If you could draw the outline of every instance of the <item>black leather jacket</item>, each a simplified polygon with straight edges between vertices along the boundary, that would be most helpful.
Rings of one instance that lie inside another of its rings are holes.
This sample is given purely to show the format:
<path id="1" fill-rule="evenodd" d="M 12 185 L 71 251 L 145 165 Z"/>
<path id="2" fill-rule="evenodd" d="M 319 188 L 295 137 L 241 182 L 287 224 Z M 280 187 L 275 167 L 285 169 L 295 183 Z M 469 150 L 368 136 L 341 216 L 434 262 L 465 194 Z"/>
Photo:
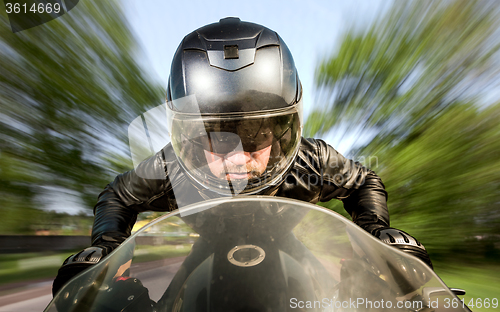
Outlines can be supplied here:
<path id="1" fill-rule="evenodd" d="M 282 179 L 280 183 L 263 191 L 260 195 L 272 195 L 301 200 L 313 203 L 329 201 L 334 198 L 342 200 L 346 210 L 352 217 L 353 221 L 372 234 L 375 229 L 389 226 L 389 217 L 386 203 L 387 195 L 382 181 L 374 172 L 351 160 L 347 159 L 322 140 L 302 138 L 300 149 L 297 157 L 289 172 Z M 128 237 L 139 213 L 146 211 L 170 211 L 203 200 L 219 197 L 219 195 L 199 187 L 184 173 L 177 160 L 170 143 L 164 149 L 142 163 L 133 170 L 119 175 L 102 192 L 94 209 L 95 218 L 92 234 L 92 244 L 97 245 L 107 241 L 121 242 Z M 159 179 L 147 179 L 140 176 L 155 176 Z"/>

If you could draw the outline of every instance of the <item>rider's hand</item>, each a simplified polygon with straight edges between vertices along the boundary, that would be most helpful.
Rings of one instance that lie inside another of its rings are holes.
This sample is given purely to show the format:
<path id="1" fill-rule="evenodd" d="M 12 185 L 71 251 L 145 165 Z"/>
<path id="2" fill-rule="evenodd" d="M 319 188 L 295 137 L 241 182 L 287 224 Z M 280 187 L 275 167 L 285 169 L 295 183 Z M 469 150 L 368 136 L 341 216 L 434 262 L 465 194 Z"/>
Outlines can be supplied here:
<path id="1" fill-rule="evenodd" d="M 107 255 L 115 248 L 119 245 L 115 243 L 108 243 L 101 245 L 97 246 L 89 247 L 67 258 L 59 270 L 57 275 L 53 283 L 52 292 L 54 297 L 64 284 L 65 284 L 72 278 L 89 267 L 96 264 L 103 258 Z"/>
<path id="2" fill-rule="evenodd" d="M 406 232 L 396 229 L 388 227 L 383 227 L 385 228 L 380 228 L 374 231 L 373 235 L 378 238 L 385 243 L 389 245 L 397 248 L 418 258 L 428 265 L 433 270 L 433 266 L 429 256 L 424 246 L 417 240 Z"/>
<path id="3" fill-rule="evenodd" d="M 144 312 L 153 311 L 154 309 L 155 302 L 150 299 L 148 290 L 139 279 L 131 277 L 116 277 L 106 291 L 105 289 L 105 296 L 108 296 L 109 300 L 104 297 L 99 303 L 100 307 L 98 310 L 113 312 L 114 311 L 118 312 L 139 311 Z"/>
<path id="4" fill-rule="evenodd" d="M 430 259 L 424 246 L 412 236 L 405 232 L 400 230 L 388 227 L 385 227 L 374 230 L 373 234 L 386 244 L 397 248 L 420 259 L 432 269 L 433 267 Z M 397 256 L 396 255 L 394 264 L 389 264 L 394 279 L 403 294 L 406 294 L 411 292 L 423 285 L 430 279 L 430 276 L 424 271 L 412 269 L 411 261 L 405 257 Z"/>
<path id="5" fill-rule="evenodd" d="M 156 303 L 150 299 L 148 289 L 144 287 L 140 280 L 135 278 L 121 276 L 115 277 L 108 283 L 104 284 L 102 278 L 105 277 L 101 274 L 93 275 L 89 275 L 78 283 L 69 284 L 64 293 L 56 297 L 55 302 L 58 311 L 82 311 L 105 312 L 133 312 L 137 311 L 146 312 L 153 312 Z"/>

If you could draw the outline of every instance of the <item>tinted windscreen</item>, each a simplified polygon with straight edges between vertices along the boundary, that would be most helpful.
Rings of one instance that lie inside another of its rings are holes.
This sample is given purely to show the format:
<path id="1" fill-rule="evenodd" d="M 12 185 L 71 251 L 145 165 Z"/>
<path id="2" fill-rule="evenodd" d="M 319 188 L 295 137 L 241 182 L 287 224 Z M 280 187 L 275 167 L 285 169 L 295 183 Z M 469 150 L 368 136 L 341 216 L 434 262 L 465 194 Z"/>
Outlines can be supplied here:
<path id="1" fill-rule="evenodd" d="M 107 311 L 118 308 L 123 311 L 170 311 L 294 311 L 302 309 L 309 311 L 343 311 L 353 306 L 360 311 L 417 311 L 430 304 L 436 311 L 445 308 L 446 303 L 458 300 L 434 273 L 421 261 L 381 242 L 339 215 L 315 205 L 272 197 L 240 197 L 227 200 L 207 201 L 184 209 L 182 217 L 176 212 L 155 221 L 134 235 L 100 263 L 68 283 L 56 297 L 45 311 Z M 464 306 L 448 306 L 447 311 L 468 311 Z"/>

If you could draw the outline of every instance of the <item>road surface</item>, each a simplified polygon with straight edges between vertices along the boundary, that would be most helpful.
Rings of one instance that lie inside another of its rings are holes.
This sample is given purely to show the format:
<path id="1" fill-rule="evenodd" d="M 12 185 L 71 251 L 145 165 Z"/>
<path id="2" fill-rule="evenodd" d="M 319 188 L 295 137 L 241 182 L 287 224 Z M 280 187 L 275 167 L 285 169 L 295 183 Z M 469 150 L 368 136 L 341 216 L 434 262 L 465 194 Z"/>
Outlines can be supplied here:
<path id="1" fill-rule="evenodd" d="M 52 299 L 51 288 L 52 290 L 52 280 L 46 281 L 37 282 L 33 284 L 15 289 L 11 289 L 12 293 L 0 296 L 0 312 L 42 312 Z M 169 259 L 138 264 L 134 264 L 131 269 L 131 276 L 138 278 L 149 291 L 151 299 L 157 301 L 162 295 L 180 266 L 185 257 L 180 257 Z"/>

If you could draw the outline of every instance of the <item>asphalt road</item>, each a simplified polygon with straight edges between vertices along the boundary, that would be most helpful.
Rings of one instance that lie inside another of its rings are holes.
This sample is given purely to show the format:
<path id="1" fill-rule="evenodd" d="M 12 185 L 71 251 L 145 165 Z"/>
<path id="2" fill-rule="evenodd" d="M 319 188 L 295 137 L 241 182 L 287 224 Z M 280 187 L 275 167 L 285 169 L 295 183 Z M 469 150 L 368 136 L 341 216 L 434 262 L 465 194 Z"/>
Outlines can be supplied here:
<path id="1" fill-rule="evenodd" d="M 46 281 L 44 282 L 39 282 L 13 290 L 14 292 L 7 295 L 0 296 L 0 312 L 40 312 L 47 306 L 52 298 L 51 290 L 52 288 L 52 281 Z"/>
<path id="2" fill-rule="evenodd" d="M 42 312 L 50 302 L 52 298 L 51 290 L 53 281 L 49 280 L 26 285 L 13 290 L 8 294 L 0 296 L 0 312 Z M 133 264 L 131 271 L 131 276 L 138 278 L 149 291 L 151 299 L 157 301 L 163 294 L 185 257 L 179 257 L 170 259 L 137 264 Z"/>

